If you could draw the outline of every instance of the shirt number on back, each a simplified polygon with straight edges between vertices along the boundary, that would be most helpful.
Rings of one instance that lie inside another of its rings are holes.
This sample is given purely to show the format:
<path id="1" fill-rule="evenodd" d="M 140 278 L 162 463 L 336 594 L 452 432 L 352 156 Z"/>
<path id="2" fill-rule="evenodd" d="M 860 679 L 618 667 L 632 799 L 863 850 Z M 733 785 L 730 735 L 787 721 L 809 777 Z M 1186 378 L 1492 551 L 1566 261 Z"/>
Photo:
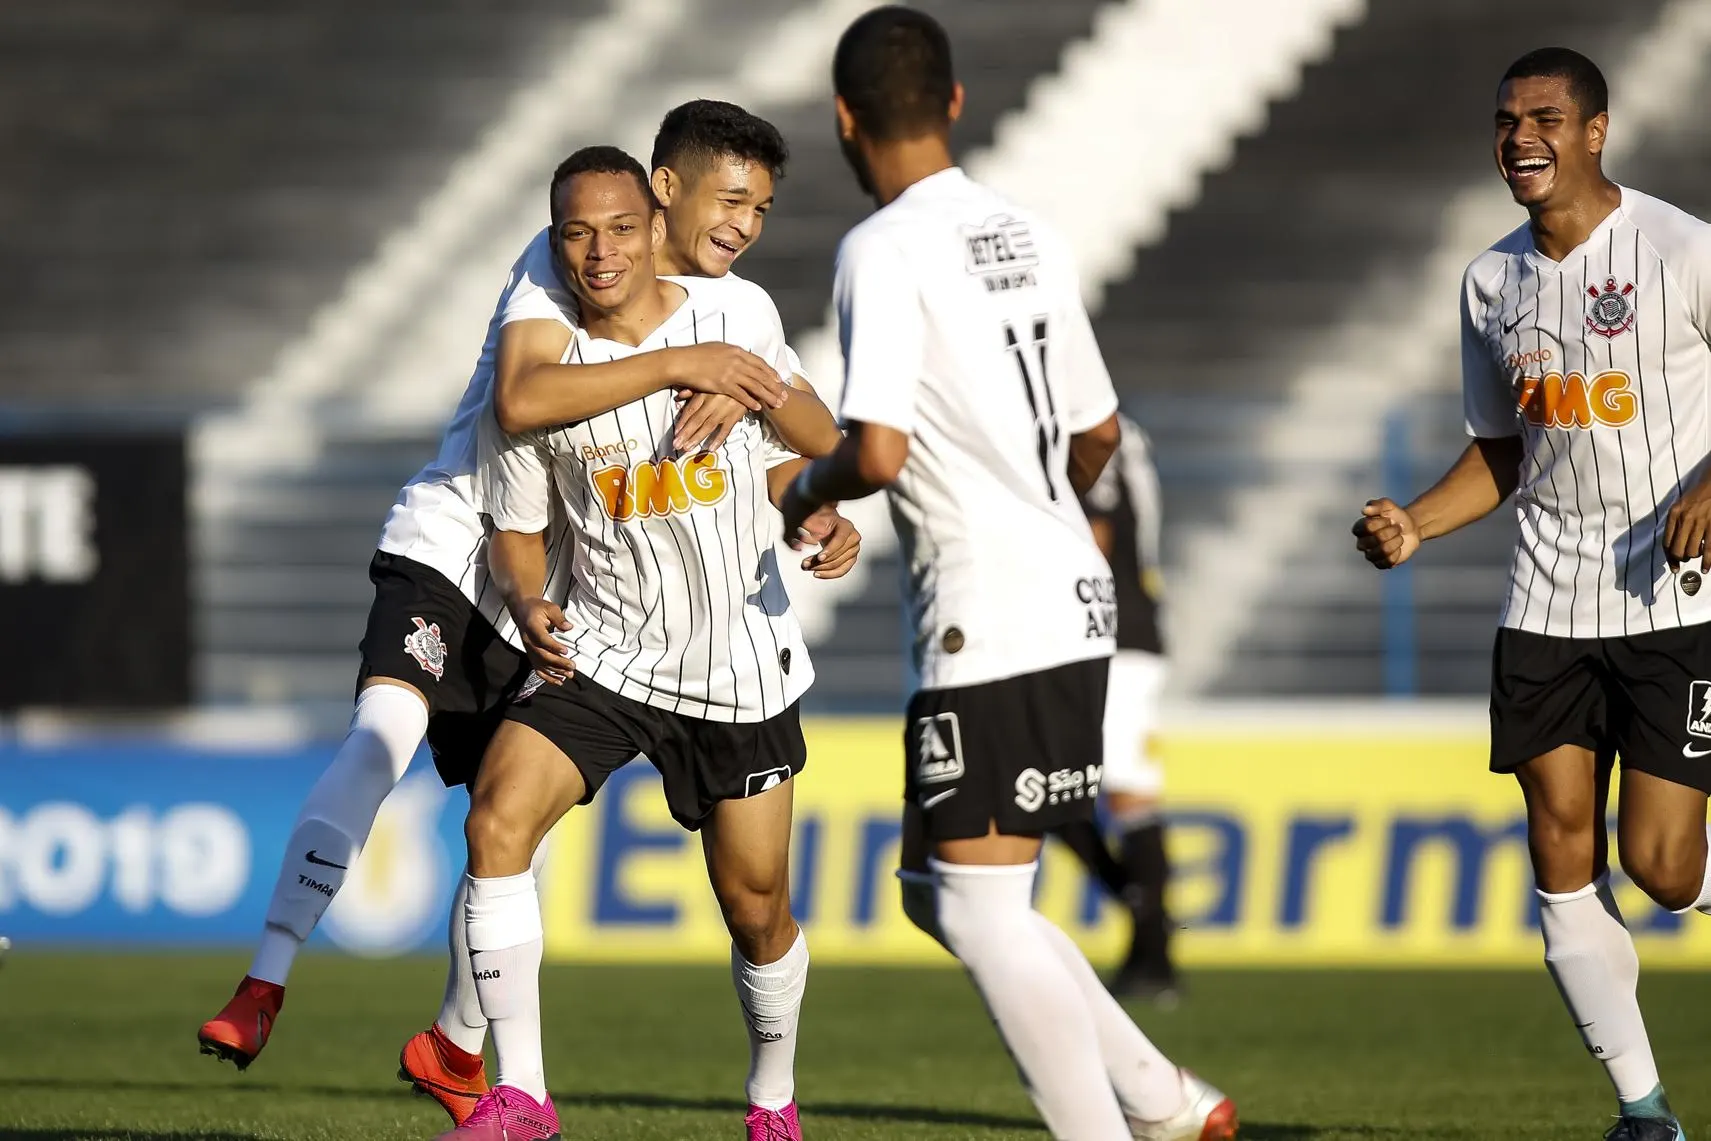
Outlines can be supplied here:
<path id="1" fill-rule="evenodd" d="M 1005 348 L 1015 361 L 1036 428 L 1038 457 L 1051 501 L 1057 502 L 1059 495 L 1053 476 L 1055 454 L 1061 446 L 1061 431 L 1047 374 L 1046 357 L 1047 335 L 1047 317 L 1039 316 L 1033 319 L 1031 341 L 1018 334 L 1016 327 L 1007 321 L 1004 325 Z"/>

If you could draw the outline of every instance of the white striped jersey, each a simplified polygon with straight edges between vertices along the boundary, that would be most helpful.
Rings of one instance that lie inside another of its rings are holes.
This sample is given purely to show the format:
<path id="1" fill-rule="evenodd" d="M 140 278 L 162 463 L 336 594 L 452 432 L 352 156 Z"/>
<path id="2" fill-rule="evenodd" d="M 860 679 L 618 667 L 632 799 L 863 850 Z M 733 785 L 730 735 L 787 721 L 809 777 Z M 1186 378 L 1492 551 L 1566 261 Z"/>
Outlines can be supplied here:
<path id="1" fill-rule="evenodd" d="M 1695 624 L 1711 620 L 1711 589 L 1702 589 L 1697 559 L 1675 576 L 1667 568 L 1661 540 L 1667 513 L 1682 491 L 1700 478 L 1711 443 L 1711 226 L 1659 200 L 1623 187 L 1620 206 L 1558 263 L 1539 253 L 1525 224 L 1473 261 L 1464 278 L 1462 343 L 1464 400 L 1468 432 L 1478 438 L 1522 436 L 1525 448 L 1515 504 L 1521 528 L 1502 616 L 1504 626 L 1561 637 L 1612 637 Z"/>
<path id="2" fill-rule="evenodd" d="M 885 425 L 910 435 L 909 457 L 888 495 L 904 558 L 916 667 L 923 689 L 962 687 L 1112 654 L 1116 619 L 1112 576 L 1067 477 L 1069 437 L 1101 424 L 1116 411 L 1117 400 L 1080 296 L 1078 274 L 1066 244 L 1031 214 L 951 168 L 919 181 L 847 234 L 839 250 L 834 294 L 847 373 L 840 406 L 843 420 Z"/>
<path id="3" fill-rule="evenodd" d="M 776 716 L 798 700 L 813 679 L 813 669 L 779 569 L 775 545 L 783 520 L 768 498 L 767 472 L 797 455 L 783 448 L 759 416 L 746 417 L 717 450 L 679 455 L 670 443 L 678 405 L 672 390 L 663 390 L 603 414 L 550 430 L 504 436 L 491 416 L 484 418 L 480 489 L 483 505 L 501 529 L 531 534 L 548 525 L 556 498 L 571 523 L 570 531 L 548 554 L 554 566 L 569 566 L 571 574 L 564 610 L 573 627 L 563 638 L 581 676 L 614 692 L 689 716 L 719 722 L 753 722 Z M 686 301 L 638 347 L 576 333 L 571 360 L 601 362 L 659 348 L 719 340 L 739 345 L 774 363 L 783 378 L 791 375 L 782 329 L 770 296 L 753 284 L 729 275 L 721 279 L 671 278 L 689 294 Z"/>
<path id="4" fill-rule="evenodd" d="M 441 439 L 438 455 L 403 486 L 383 525 L 377 548 L 431 567 L 452 582 L 512 645 L 522 648 L 513 622 L 488 578 L 486 560 L 487 529 L 474 490 L 480 421 L 490 417 L 491 396 L 502 326 L 521 320 L 545 318 L 575 329 L 577 310 L 574 298 L 562 284 L 554 262 L 549 230 L 543 230 L 532 240 L 513 265 L 490 320 L 482 350 L 463 397 Z M 549 585 L 549 595 L 556 597 L 567 587 L 562 575 Z"/>

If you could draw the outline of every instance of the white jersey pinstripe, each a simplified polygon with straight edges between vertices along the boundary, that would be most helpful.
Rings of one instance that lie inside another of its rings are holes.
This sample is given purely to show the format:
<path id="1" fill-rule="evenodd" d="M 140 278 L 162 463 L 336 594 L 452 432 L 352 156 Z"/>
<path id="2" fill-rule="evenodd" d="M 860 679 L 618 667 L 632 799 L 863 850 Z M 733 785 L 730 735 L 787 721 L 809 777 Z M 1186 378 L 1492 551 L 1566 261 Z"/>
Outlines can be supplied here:
<path id="1" fill-rule="evenodd" d="M 1656 199 L 1623 187 L 1620 206 L 1559 263 L 1537 251 L 1528 226 L 1518 228 L 1472 262 L 1464 278 L 1462 349 L 1467 431 L 1476 437 L 1522 436 L 1524 452 L 1515 504 L 1520 531 L 1502 616 L 1502 625 L 1551 636 L 1611 638 L 1711 620 L 1711 589 L 1694 574 L 1671 575 L 1661 546 L 1665 517 L 1682 490 L 1702 476 L 1711 439 L 1711 226 Z"/>
<path id="2" fill-rule="evenodd" d="M 505 437 L 490 414 L 483 419 L 479 493 L 496 526 L 529 534 L 548 523 L 555 498 L 571 523 L 571 577 L 564 609 L 573 626 L 565 640 L 582 676 L 620 694 L 693 717 L 724 722 L 754 722 L 777 715 L 798 699 L 813 679 L 812 665 L 777 565 L 774 543 L 783 522 L 768 496 L 767 471 L 796 456 L 782 447 L 758 417 L 745 418 L 717 451 L 679 456 L 670 445 L 677 402 L 669 389 L 576 424 Z M 642 345 L 634 347 L 575 333 L 572 359 L 602 362 L 653 349 L 717 339 L 739 345 L 774 363 L 783 377 L 791 371 L 776 310 L 763 289 L 730 276 L 720 279 L 672 278 L 689 297 Z"/>

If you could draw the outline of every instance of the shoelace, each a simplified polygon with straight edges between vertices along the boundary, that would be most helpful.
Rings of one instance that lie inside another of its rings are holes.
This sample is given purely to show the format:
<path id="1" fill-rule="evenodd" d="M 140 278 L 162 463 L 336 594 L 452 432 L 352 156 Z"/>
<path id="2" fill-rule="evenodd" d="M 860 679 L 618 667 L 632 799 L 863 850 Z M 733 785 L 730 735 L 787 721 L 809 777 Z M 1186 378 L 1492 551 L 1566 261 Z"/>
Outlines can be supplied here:
<path id="1" fill-rule="evenodd" d="M 764 1110 L 756 1110 L 749 1118 L 747 1123 L 752 1125 L 757 1118 L 764 1123 L 766 1129 L 765 1141 L 791 1141 L 788 1126 L 781 1113 Z"/>

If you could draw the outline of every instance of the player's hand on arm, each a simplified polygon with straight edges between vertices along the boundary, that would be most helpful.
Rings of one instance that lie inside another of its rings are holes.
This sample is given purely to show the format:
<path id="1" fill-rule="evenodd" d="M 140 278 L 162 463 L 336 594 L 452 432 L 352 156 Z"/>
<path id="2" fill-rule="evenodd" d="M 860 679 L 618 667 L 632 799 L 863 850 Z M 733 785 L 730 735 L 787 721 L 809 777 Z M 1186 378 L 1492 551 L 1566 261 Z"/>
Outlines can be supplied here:
<path id="1" fill-rule="evenodd" d="M 814 577 L 828 580 L 844 577 L 855 564 L 860 554 L 861 535 L 853 523 L 830 506 L 823 506 L 804 521 L 800 532 L 819 545 L 819 551 L 803 561 L 802 568 L 812 572 Z"/>
<path id="2" fill-rule="evenodd" d="M 1667 512 L 1663 538 L 1666 559 L 1672 571 L 1678 570 L 1683 563 L 1698 557 L 1701 571 L 1711 570 L 1711 551 L 1706 550 L 1711 541 L 1711 469 L 1707 474 L 1686 490 Z"/>
<path id="3" fill-rule="evenodd" d="M 1068 456 L 1068 475 L 1072 488 L 1078 496 L 1085 495 L 1095 482 L 1118 448 L 1121 428 L 1117 417 L 1115 412 L 1104 421 L 1084 432 L 1071 435 Z"/>
<path id="4" fill-rule="evenodd" d="M 695 392 L 689 389 L 679 389 L 678 394 L 679 408 L 674 427 L 673 445 L 680 452 L 718 449 L 725 441 L 731 432 L 751 411 L 746 405 L 729 396 Z"/>
<path id="5" fill-rule="evenodd" d="M 788 387 L 776 370 L 760 357 L 733 344 L 717 341 L 658 350 L 650 355 L 658 357 L 671 385 L 690 392 L 729 397 L 751 411 L 760 412 L 781 407 L 788 398 Z"/>
<path id="6" fill-rule="evenodd" d="M 1421 542 L 1448 534 L 1491 513 L 1511 495 L 1518 484 L 1523 445 L 1519 436 L 1474 439 L 1446 474 L 1436 484 L 1404 508 L 1387 498 L 1369 501 L 1353 528 L 1357 549 L 1379 570 L 1397 566 L 1414 555 Z"/>
<path id="7" fill-rule="evenodd" d="M 554 635 L 572 628 L 561 608 L 543 597 L 547 573 L 547 559 L 544 532 L 529 533 L 495 530 L 490 541 L 488 557 L 490 575 L 518 628 L 530 663 L 546 681 L 557 685 L 574 671 L 574 663 L 564 652 L 564 648 Z"/>
<path id="8" fill-rule="evenodd" d="M 803 376 L 793 376 L 788 387 L 789 399 L 765 414 L 782 443 L 791 450 L 811 459 L 828 455 L 836 449 L 844 437 L 835 417 Z"/>

